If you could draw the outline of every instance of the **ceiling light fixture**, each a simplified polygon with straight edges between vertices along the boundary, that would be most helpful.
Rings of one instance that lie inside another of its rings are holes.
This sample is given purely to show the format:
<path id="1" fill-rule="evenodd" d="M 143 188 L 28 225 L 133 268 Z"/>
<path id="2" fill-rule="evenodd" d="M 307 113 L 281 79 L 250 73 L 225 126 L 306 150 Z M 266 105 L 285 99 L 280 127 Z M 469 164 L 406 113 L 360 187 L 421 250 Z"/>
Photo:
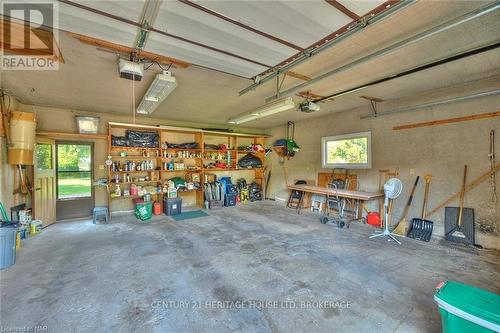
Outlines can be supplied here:
<path id="1" fill-rule="evenodd" d="M 231 119 L 227 122 L 229 123 L 238 125 L 239 124 L 250 121 L 265 117 L 278 113 L 289 110 L 295 107 L 295 104 L 290 96 L 264 105 L 246 113 Z"/>
<path id="2" fill-rule="evenodd" d="M 98 133 L 100 117 L 86 116 L 75 116 L 75 117 L 77 124 L 78 132 L 81 134 L 96 134 Z"/>
<path id="3" fill-rule="evenodd" d="M 161 74 L 157 74 L 137 108 L 136 112 L 140 114 L 151 114 L 163 101 L 177 86 L 177 82 L 175 77 L 170 75 L 172 74 L 167 71 L 163 71 Z"/>

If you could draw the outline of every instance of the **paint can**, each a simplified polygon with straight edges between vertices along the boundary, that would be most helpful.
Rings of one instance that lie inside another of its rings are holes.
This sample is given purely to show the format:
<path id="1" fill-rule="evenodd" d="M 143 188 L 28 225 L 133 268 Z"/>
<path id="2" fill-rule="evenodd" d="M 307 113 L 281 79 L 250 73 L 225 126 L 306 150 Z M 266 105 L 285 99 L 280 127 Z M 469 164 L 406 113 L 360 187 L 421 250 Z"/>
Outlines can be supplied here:
<path id="1" fill-rule="evenodd" d="M 156 215 L 160 215 L 162 212 L 161 208 L 161 204 L 158 202 L 154 202 L 153 207 L 153 214 Z"/>
<path id="2" fill-rule="evenodd" d="M 35 235 L 41 232 L 43 226 L 42 221 L 38 220 L 33 220 L 30 225 L 30 235 Z"/>

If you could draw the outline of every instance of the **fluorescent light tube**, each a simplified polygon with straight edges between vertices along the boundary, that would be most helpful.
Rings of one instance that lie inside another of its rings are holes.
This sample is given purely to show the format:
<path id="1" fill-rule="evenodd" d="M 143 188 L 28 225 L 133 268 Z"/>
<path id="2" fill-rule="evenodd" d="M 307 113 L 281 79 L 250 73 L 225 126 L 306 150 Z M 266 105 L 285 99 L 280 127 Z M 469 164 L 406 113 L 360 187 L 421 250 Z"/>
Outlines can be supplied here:
<path id="1" fill-rule="evenodd" d="M 275 114 L 281 112 L 286 111 L 295 107 L 295 104 L 290 96 L 282 99 L 266 104 L 252 111 L 251 114 L 255 115 L 259 117 L 264 117 Z"/>
<path id="2" fill-rule="evenodd" d="M 165 71 L 161 74 L 157 74 L 137 108 L 136 112 L 142 114 L 151 114 L 163 101 L 177 86 L 177 82 L 175 77 L 171 76 L 170 72 Z"/>
<path id="3" fill-rule="evenodd" d="M 229 123 L 238 125 L 239 124 L 257 119 L 259 118 L 258 116 L 251 114 L 247 114 L 245 115 L 239 116 L 235 118 L 228 121 Z"/>
<path id="4" fill-rule="evenodd" d="M 266 104 L 251 111 L 231 119 L 228 122 L 232 124 L 239 124 L 261 118 L 265 117 L 291 109 L 295 107 L 295 104 L 290 96 L 282 99 Z"/>

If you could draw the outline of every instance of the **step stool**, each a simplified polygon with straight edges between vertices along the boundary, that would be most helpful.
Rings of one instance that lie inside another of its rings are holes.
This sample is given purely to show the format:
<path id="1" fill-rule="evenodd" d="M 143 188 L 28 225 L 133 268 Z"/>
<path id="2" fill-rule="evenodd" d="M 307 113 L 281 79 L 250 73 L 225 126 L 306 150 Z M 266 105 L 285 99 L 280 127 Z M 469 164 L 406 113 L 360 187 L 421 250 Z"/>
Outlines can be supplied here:
<path id="1" fill-rule="evenodd" d="M 100 219 L 100 218 L 104 218 L 106 223 L 108 223 L 108 208 L 106 207 L 95 207 L 93 210 L 93 224 L 96 224 L 96 221 Z"/>
<path id="2" fill-rule="evenodd" d="M 323 209 L 323 204 L 327 203 L 326 202 L 326 197 L 325 197 L 321 195 L 314 194 L 311 199 L 311 211 L 314 212 L 321 212 Z"/>

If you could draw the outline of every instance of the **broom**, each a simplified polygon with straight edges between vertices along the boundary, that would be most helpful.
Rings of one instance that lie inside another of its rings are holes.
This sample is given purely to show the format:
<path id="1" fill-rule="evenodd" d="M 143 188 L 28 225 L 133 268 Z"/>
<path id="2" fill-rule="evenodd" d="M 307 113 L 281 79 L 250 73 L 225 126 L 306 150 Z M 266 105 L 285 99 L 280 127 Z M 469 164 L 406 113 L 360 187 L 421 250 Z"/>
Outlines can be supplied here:
<path id="1" fill-rule="evenodd" d="M 417 176 L 414 184 L 409 198 L 406 206 L 404 210 L 402 219 L 397 226 L 393 231 L 393 233 L 404 236 L 406 236 L 406 235 L 408 231 L 409 223 L 406 219 L 407 216 L 412 202 L 413 196 L 417 186 L 419 180 L 419 176 Z"/>
<path id="2" fill-rule="evenodd" d="M 459 205 L 459 211 L 457 225 L 455 229 L 451 234 L 451 236 L 455 237 L 466 238 L 466 237 L 462 230 L 462 220 L 463 212 L 464 200 L 466 183 L 467 171 L 467 165 L 464 166 L 463 181 L 460 194 Z"/>

